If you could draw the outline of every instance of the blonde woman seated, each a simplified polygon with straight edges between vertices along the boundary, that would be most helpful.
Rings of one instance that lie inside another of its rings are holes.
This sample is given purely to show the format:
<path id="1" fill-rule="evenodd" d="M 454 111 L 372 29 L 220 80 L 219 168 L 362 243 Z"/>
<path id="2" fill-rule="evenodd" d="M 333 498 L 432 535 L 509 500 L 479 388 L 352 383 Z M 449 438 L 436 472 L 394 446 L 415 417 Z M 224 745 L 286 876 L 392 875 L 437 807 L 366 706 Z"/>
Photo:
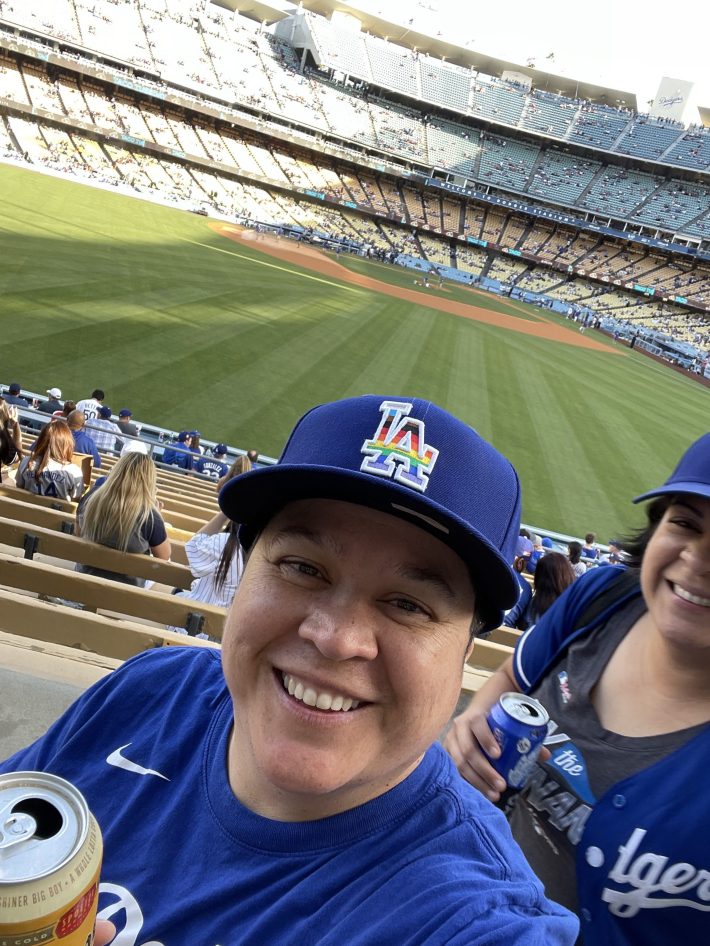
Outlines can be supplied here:
<path id="1" fill-rule="evenodd" d="M 66 421 L 56 420 L 49 423 L 40 431 L 31 453 L 23 458 L 17 471 L 15 481 L 17 487 L 35 494 L 67 500 L 77 500 L 85 490 L 82 469 L 73 461 L 74 449 L 74 439 Z"/>
<path id="2" fill-rule="evenodd" d="M 155 467 L 151 458 L 140 452 L 131 452 L 119 458 L 107 476 L 99 479 L 92 490 L 83 498 L 77 510 L 77 533 L 88 540 L 122 551 L 152 555 L 163 560 L 170 560 L 171 549 L 164 522 L 157 507 L 157 480 Z M 146 580 L 78 564 L 76 571 L 99 576 L 142 587 L 146 585 Z"/>

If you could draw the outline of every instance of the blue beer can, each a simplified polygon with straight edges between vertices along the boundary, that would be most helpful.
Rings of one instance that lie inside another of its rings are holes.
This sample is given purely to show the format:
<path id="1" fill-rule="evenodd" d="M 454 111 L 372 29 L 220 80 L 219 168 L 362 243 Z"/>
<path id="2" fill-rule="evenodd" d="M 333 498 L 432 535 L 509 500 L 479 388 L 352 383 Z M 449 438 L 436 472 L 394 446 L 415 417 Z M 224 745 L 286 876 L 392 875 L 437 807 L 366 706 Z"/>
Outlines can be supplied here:
<path id="1" fill-rule="evenodd" d="M 547 734 L 549 715 L 540 702 L 528 696 L 514 692 L 508 692 L 501 695 L 500 699 L 491 709 L 487 717 L 487 721 L 492 732 L 501 749 L 501 756 L 497 759 L 488 758 L 491 764 L 504 779 L 510 788 L 519 789 L 523 787 L 533 769 Z"/>

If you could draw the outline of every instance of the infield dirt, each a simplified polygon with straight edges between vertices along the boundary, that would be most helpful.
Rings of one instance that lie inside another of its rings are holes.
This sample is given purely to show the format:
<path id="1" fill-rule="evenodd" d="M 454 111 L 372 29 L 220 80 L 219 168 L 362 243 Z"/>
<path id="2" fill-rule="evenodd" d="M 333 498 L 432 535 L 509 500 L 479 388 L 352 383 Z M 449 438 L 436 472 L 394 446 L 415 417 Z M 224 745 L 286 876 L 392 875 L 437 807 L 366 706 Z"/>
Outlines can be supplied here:
<path id="1" fill-rule="evenodd" d="M 262 233 L 232 224 L 210 221 L 209 227 L 222 236 L 244 246 L 250 247 L 287 263 L 324 276 L 415 304 L 465 318 L 543 339 L 585 349 L 623 355 L 622 351 L 586 334 L 581 334 L 578 329 L 555 324 L 546 320 L 532 321 L 492 311 L 481 307 L 434 296 L 427 297 L 425 292 L 398 287 L 381 280 L 353 272 L 317 248 L 271 234 Z"/>

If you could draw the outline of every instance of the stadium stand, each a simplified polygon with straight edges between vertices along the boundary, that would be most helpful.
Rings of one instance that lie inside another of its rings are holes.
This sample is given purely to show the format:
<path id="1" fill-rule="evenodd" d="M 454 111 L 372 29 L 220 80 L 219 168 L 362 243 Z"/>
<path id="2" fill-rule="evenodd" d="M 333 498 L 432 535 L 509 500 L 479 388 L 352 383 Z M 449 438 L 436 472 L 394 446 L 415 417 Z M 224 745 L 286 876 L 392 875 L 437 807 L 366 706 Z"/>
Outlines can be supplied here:
<path id="1" fill-rule="evenodd" d="M 576 299 L 590 301 L 599 316 L 626 309 L 676 325 L 675 336 L 707 338 L 681 306 L 708 306 L 708 268 L 704 260 L 657 247 L 662 256 L 656 264 L 633 238 L 697 241 L 710 240 L 710 190 L 702 174 L 686 180 L 674 167 L 700 173 L 710 168 L 709 132 L 601 104 L 511 83 L 340 27 L 312 11 L 299 14 L 272 32 L 244 15 L 201 3 L 191 7 L 158 0 L 116 0 L 103 9 L 85 0 L 58 0 L 49 8 L 38 0 L 3 0 L 0 9 L 0 144 L 3 154 L 194 209 L 277 227 L 300 227 L 353 248 L 451 263 L 464 271 L 473 259 L 479 276 L 491 262 L 461 244 L 468 238 L 488 241 L 492 253 L 511 248 L 535 257 L 518 286 L 554 287 L 557 274 L 543 272 L 544 265 L 584 280 Z M 456 180 L 483 190 L 475 195 L 431 190 L 435 168 L 446 184 Z M 569 212 L 582 224 L 616 228 L 620 238 L 573 229 Z M 605 306 L 606 291 L 593 281 L 614 280 L 615 306 Z M 517 197 L 515 220 L 492 204 Z M 624 259 L 617 246 L 625 231 L 634 250 Z M 658 295 L 635 298 L 633 286 L 639 283 Z M 542 223 L 538 217 L 557 215 L 560 222 Z"/>

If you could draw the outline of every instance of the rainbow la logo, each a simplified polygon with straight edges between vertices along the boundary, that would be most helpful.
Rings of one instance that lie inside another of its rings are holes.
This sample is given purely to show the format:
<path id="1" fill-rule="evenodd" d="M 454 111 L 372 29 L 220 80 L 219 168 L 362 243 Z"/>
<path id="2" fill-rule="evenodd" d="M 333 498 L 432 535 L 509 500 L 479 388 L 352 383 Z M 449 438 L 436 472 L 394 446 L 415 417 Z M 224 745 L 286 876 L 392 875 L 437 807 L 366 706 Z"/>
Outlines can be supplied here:
<path id="1" fill-rule="evenodd" d="M 425 429 L 424 422 L 408 416 L 414 406 L 408 402 L 384 401 L 380 406 L 382 417 L 374 438 L 364 442 L 360 452 L 366 455 L 360 466 L 361 471 L 392 479 L 421 492 L 426 490 L 429 478 L 440 452 L 425 443 Z"/>

